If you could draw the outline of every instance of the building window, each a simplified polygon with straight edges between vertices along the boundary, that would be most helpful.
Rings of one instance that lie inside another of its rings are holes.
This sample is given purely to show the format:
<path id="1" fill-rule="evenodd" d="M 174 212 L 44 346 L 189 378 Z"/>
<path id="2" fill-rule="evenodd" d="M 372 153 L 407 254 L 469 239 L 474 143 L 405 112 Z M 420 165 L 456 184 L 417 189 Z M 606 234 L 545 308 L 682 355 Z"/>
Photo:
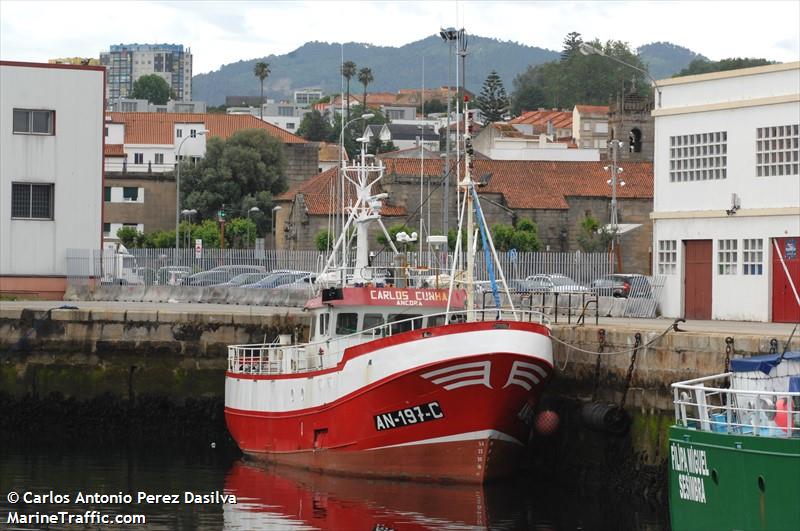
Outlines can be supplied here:
<path id="1" fill-rule="evenodd" d="M 128 202 L 137 202 L 139 197 L 139 188 L 135 187 L 123 187 L 123 201 Z"/>
<path id="2" fill-rule="evenodd" d="M 658 270 L 659 274 L 666 274 L 670 275 L 676 273 L 677 263 L 677 244 L 676 240 L 658 240 Z"/>
<path id="3" fill-rule="evenodd" d="M 104 127 L 104 136 L 107 137 L 108 137 L 108 127 Z"/>
<path id="4" fill-rule="evenodd" d="M 111 200 L 111 187 L 106 186 L 105 188 L 104 186 L 104 201 L 106 202 L 110 202 Z"/>
<path id="5" fill-rule="evenodd" d="M 182 129 L 178 128 L 176 131 L 176 136 L 177 138 L 181 138 L 182 136 Z"/>
<path id="6" fill-rule="evenodd" d="M 190 129 L 190 137 L 192 138 L 196 138 L 196 129 Z"/>
<path id="7" fill-rule="evenodd" d="M 670 182 L 681 182 L 726 179 L 727 163 L 727 132 L 722 130 L 717 132 L 670 136 Z"/>
<path id="8" fill-rule="evenodd" d="M 34 219 L 53 220 L 53 212 L 54 184 L 15 183 L 12 183 L 12 189 L 11 200 L 12 204 L 11 217 L 18 219 Z"/>
<path id="9" fill-rule="evenodd" d="M 142 164 L 144 163 L 143 158 L 143 153 L 134 153 L 134 163 L 137 164 Z"/>
<path id="10" fill-rule="evenodd" d="M 743 239 L 743 275 L 763 275 L 763 239 Z"/>
<path id="11" fill-rule="evenodd" d="M 37 110 L 13 109 L 13 122 L 12 131 L 16 134 L 27 134 L 54 135 L 55 110 Z"/>
<path id="12" fill-rule="evenodd" d="M 279 107 L 278 110 L 278 115 L 286 117 L 287 116 L 294 116 L 294 108 L 292 107 Z"/>
<path id="13" fill-rule="evenodd" d="M 109 237 L 111 232 L 111 223 L 103 223 L 103 234 L 105 237 Z"/>
<path id="14" fill-rule="evenodd" d="M 295 123 L 289 122 L 287 122 L 286 127 L 287 130 L 293 130 L 295 127 Z"/>
<path id="15" fill-rule="evenodd" d="M 591 123 L 587 122 L 584 122 L 583 126 L 583 130 L 586 131 L 591 131 Z"/>
<path id="16" fill-rule="evenodd" d="M 723 239 L 718 241 L 718 275 L 733 275 L 737 274 L 738 254 L 736 239 Z"/>
<path id="17" fill-rule="evenodd" d="M 757 177 L 767 176 L 800 175 L 800 124 L 756 128 L 756 173 Z"/>
<path id="18" fill-rule="evenodd" d="M 163 164 L 164 162 L 164 154 L 162 153 L 155 153 L 154 158 L 154 162 L 157 164 Z"/>

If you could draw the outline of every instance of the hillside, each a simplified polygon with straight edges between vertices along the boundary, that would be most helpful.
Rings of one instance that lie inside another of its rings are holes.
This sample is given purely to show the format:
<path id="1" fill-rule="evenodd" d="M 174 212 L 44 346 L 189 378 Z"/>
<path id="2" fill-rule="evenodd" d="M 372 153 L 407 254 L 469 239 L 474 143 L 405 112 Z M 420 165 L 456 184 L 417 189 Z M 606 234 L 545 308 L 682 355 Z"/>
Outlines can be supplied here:
<path id="1" fill-rule="evenodd" d="M 265 96 L 277 99 L 290 98 L 292 89 L 307 87 L 321 87 L 325 93 L 338 93 L 341 88 L 339 69 L 341 58 L 341 45 L 322 42 L 310 42 L 287 54 L 239 61 L 222 66 L 219 70 L 193 77 L 193 99 L 207 102 L 211 105 L 223 104 L 227 95 L 259 95 L 259 82 L 252 72 L 256 61 L 264 60 L 270 64 L 271 73 L 265 83 Z M 345 43 L 344 48 L 344 59 L 354 61 L 358 68 L 368 66 L 373 70 L 374 82 L 368 87 L 371 92 L 396 91 L 403 88 L 419 88 L 422 84 L 422 57 L 425 59 L 425 87 L 446 86 L 448 78 L 447 61 L 449 48 L 437 35 L 399 47 L 377 46 L 360 43 Z M 466 83 L 468 89 L 478 94 L 487 75 L 493 69 L 499 73 L 508 92 L 512 90 L 514 77 L 529 66 L 555 60 L 560 57 L 559 52 L 512 42 L 476 36 L 469 36 Z M 642 46 L 637 50 L 644 62 L 650 65 L 652 75 L 657 79 L 669 77 L 689 65 L 692 59 L 704 57 L 685 48 L 668 43 L 659 42 Z M 356 78 L 351 83 L 351 93 L 359 93 L 363 90 Z M 453 68 L 453 85 L 455 85 L 455 68 Z"/>
<path id="2" fill-rule="evenodd" d="M 644 63 L 649 66 L 648 70 L 655 79 L 661 79 L 668 78 L 677 73 L 688 66 L 693 60 L 698 59 L 708 60 L 707 58 L 686 48 L 666 42 L 657 42 L 644 45 L 637 49 L 637 53 Z"/>
<path id="3" fill-rule="evenodd" d="M 259 82 L 252 73 L 256 61 L 263 60 L 270 64 L 271 73 L 265 83 L 265 92 L 270 98 L 290 98 L 292 89 L 304 87 L 321 87 L 325 93 L 338 93 L 341 87 L 339 69 L 341 58 L 341 45 L 319 42 L 309 42 L 289 54 L 240 61 L 222 66 L 219 70 L 193 77 L 193 98 L 214 105 L 223 104 L 226 95 L 259 95 Z M 422 58 L 425 58 L 425 87 L 447 86 L 448 73 L 447 68 L 448 47 L 437 35 L 399 47 L 375 46 L 359 43 L 344 44 L 345 60 L 353 60 L 359 68 L 367 66 L 372 69 L 374 81 L 369 87 L 370 91 L 396 91 L 402 88 L 416 88 L 422 85 Z M 511 88 L 514 75 L 531 65 L 558 59 L 558 52 L 484 37 L 469 36 L 466 83 L 468 90 L 479 91 L 484 80 L 491 70 L 497 70 L 507 88 Z M 351 82 L 351 92 L 359 93 L 364 89 L 354 78 Z M 455 68 L 452 69 L 453 85 L 455 85 Z"/>

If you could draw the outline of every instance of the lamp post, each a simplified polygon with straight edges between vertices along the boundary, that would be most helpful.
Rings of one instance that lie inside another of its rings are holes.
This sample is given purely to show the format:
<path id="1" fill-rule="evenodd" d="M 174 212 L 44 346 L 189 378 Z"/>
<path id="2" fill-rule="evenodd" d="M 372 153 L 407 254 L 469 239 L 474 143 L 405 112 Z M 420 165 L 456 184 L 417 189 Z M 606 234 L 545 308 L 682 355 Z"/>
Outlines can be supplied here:
<path id="1" fill-rule="evenodd" d="M 180 154 L 183 144 L 192 136 L 186 136 L 180 143 L 177 150 L 176 157 L 177 170 L 176 171 L 176 204 L 175 227 L 175 258 L 174 256 L 175 263 L 177 263 L 179 254 L 179 226 L 181 210 L 180 209 L 180 171 L 181 165 Z M 205 129 L 196 130 L 196 134 L 201 136 L 207 134 L 209 131 Z"/>
<path id="2" fill-rule="evenodd" d="M 450 168 L 450 162 L 451 140 L 450 135 L 451 103 L 451 84 L 452 86 L 451 75 L 453 46 L 459 35 L 458 31 L 452 27 L 440 29 L 440 36 L 444 42 L 448 43 L 449 50 L 448 65 L 448 85 L 447 90 L 448 96 L 446 128 L 447 132 L 446 143 L 446 151 L 444 173 L 445 171 L 443 221 L 443 233 L 446 235 L 448 231 L 449 215 L 449 208 Z"/>
<path id="3" fill-rule="evenodd" d="M 254 206 L 249 209 L 248 214 L 248 220 L 252 220 L 251 219 L 250 215 L 254 212 L 261 212 L 261 210 L 256 206 Z M 248 245 L 250 242 L 249 243 L 250 234 L 250 226 L 248 223 Z"/>
<path id="4" fill-rule="evenodd" d="M 617 236 L 618 220 L 617 186 L 625 186 L 625 182 L 619 180 L 619 174 L 623 172 L 623 168 L 618 166 L 618 150 L 624 145 L 622 141 L 618 140 L 612 140 L 610 145 L 612 154 L 612 162 L 611 166 L 604 166 L 605 171 L 611 169 L 611 178 L 607 182 L 612 188 L 610 223 L 612 234 L 611 244 L 612 264 L 612 273 L 617 271 L 615 267 L 617 261 L 616 254 L 618 251 L 616 243 Z"/>
<path id="5" fill-rule="evenodd" d="M 277 247 L 275 222 L 276 211 L 283 209 L 280 205 L 273 207 L 271 213 L 272 213 L 271 224 L 271 229 L 273 236 L 273 246 L 276 250 Z"/>
<path id="6" fill-rule="evenodd" d="M 193 216 L 197 214 L 197 210 L 195 209 L 185 209 L 181 211 L 181 216 L 186 217 L 188 217 L 191 224 L 193 217 Z M 188 248 L 189 241 L 188 243 L 189 235 L 187 234 L 184 239 L 185 243 Z"/>
<path id="7" fill-rule="evenodd" d="M 661 108 L 661 100 L 662 92 L 656 81 L 648 71 L 631 64 L 623 61 L 611 55 L 607 55 L 603 50 L 582 42 L 579 48 L 581 54 L 588 56 L 589 55 L 599 55 L 605 57 L 623 65 L 627 66 L 644 74 L 649 78 L 658 95 L 657 107 Z"/>

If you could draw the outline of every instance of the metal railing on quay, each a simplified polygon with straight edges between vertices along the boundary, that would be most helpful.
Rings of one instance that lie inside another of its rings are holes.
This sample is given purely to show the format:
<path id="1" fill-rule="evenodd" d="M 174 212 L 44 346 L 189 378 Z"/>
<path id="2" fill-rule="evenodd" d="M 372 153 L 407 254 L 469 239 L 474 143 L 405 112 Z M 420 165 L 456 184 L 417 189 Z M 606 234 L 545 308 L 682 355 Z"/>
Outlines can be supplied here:
<path id="1" fill-rule="evenodd" d="M 720 433 L 729 433 L 778 438 L 800 437 L 800 392 L 730 389 L 732 372 L 715 375 L 672 384 L 676 425 L 702 431 Z M 707 386 L 713 382 L 714 386 Z"/>

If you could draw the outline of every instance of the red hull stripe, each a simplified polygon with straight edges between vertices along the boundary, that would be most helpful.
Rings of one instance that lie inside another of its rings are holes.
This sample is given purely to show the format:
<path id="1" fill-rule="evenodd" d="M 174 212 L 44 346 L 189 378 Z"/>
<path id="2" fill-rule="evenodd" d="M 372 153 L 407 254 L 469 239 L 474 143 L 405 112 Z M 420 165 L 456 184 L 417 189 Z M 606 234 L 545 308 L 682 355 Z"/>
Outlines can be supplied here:
<path id="1" fill-rule="evenodd" d="M 301 373 L 270 375 L 252 375 L 227 371 L 226 376 L 230 378 L 258 380 L 269 380 L 307 378 L 341 371 L 347 362 L 357 357 L 370 354 L 375 351 L 384 348 L 412 342 L 417 340 L 463 333 L 494 329 L 502 327 L 507 329 L 527 331 L 537 333 L 549 338 L 551 332 L 546 326 L 536 323 L 509 321 L 479 321 L 481 322 L 459 323 L 405 332 L 366 342 L 346 349 L 343 358 L 336 366 L 326 369 Z M 552 365 L 542 360 L 549 367 L 548 371 L 552 369 Z"/>
<path id="2" fill-rule="evenodd" d="M 342 404 L 374 390 L 401 377 L 415 372 L 422 371 L 428 367 L 442 365 L 441 360 L 427 364 L 416 366 L 401 372 L 394 373 L 382 379 L 365 386 L 332 402 L 316 407 L 279 412 L 244 410 L 226 406 L 224 411 L 243 416 L 269 418 L 290 417 L 311 415 L 340 406 Z M 546 360 L 525 358 L 539 365 L 547 377 L 542 379 L 548 379 L 552 373 L 552 367 Z M 471 360 L 477 356 L 468 356 L 468 357 L 448 359 L 447 363 L 455 364 L 462 360 Z M 491 356 L 504 355 L 517 356 L 513 353 L 496 352 L 479 356 Z M 239 376 L 228 372 L 228 377 L 235 378 Z M 268 379 L 262 375 L 261 377 L 252 377 L 249 379 Z M 300 375 L 305 378 L 306 374 Z"/>

